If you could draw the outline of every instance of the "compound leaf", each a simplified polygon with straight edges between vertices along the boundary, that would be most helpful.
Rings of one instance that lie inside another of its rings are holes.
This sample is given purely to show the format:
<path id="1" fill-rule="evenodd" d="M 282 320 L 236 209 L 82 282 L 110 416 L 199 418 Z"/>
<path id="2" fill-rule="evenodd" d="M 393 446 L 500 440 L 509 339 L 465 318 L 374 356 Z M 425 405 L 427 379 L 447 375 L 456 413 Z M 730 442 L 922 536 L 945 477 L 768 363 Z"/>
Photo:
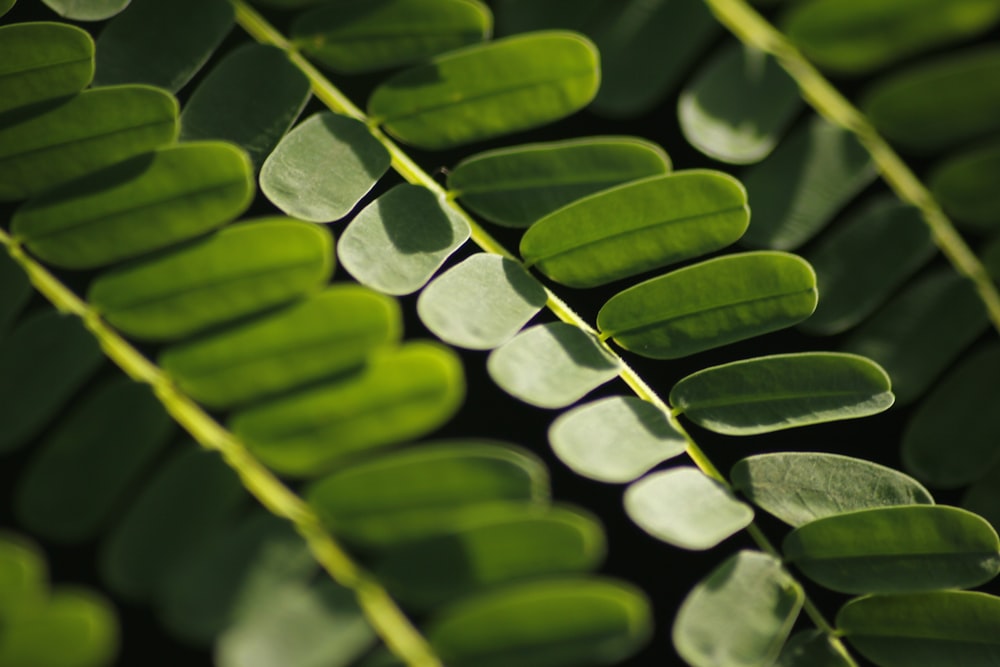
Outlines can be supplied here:
<path id="1" fill-rule="evenodd" d="M 77 27 L 66 24 L 43 22 L 31 22 L 0 27 L 0 113 L 20 107 L 78 93 L 90 83 L 94 73 L 94 42 L 87 32 Z"/>

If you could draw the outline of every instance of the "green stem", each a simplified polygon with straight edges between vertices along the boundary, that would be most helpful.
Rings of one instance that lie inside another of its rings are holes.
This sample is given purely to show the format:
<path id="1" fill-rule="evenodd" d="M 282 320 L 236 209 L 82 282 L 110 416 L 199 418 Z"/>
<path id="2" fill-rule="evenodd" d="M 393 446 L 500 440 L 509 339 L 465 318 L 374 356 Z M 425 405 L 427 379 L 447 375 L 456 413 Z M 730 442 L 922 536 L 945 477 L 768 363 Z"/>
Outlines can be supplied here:
<path id="1" fill-rule="evenodd" d="M 882 178 L 902 201 L 917 208 L 928 226 L 935 243 L 957 272 L 972 281 L 995 329 L 1000 333 L 1000 293 L 987 271 L 959 233 L 928 189 L 882 136 L 863 113 L 836 89 L 786 37 L 743 0 L 704 0 L 719 21 L 742 42 L 771 55 L 796 82 L 805 100 L 826 120 L 854 134 L 869 153 Z"/>
<path id="2" fill-rule="evenodd" d="M 441 663 L 382 586 L 369 574 L 359 567 L 326 530 L 313 510 L 254 457 L 241 442 L 173 384 L 167 375 L 101 319 L 99 313 L 64 285 L 44 267 L 27 254 L 17 241 L 0 228 L 0 243 L 27 274 L 34 287 L 61 312 L 77 316 L 98 341 L 106 356 L 133 380 L 150 386 L 170 416 L 204 448 L 218 452 L 240 478 L 244 487 L 270 512 L 291 522 L 306 542 L 315 559 L 337 583 L 354 591 L 360 606 L 373 627 L 393 652 L 412 667 L 441 667 Z"/>

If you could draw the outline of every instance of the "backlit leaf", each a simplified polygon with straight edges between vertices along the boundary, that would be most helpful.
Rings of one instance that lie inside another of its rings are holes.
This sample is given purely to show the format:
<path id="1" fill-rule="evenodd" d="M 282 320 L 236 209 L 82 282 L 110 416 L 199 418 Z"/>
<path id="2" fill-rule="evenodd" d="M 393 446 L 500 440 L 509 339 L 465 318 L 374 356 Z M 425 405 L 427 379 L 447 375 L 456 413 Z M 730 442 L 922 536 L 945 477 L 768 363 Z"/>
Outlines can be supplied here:
<path id="1" fill-rule="evenodd" d="M 389 153 L 371 134 L 366 126 L 358 120 L 323 111 L 310 117 L 284 136 L 263 164 L 260 176 L 261 189 L 271 202 L 287 214 L 300 219 L 318 222 L 328 222 L 345 217 L 389 169 L 391 159 Z"/>
<path id="2" fill-rule="evenodd" d="M 591 42 L 575 33 L 552 31 L 520 35 L 466 48 L 434 58 L 430 62 L 399 73 L 377 87 L 369 99 L 368 110 L 372 119 L 402 141 L 427 149 L 443 149 L 543 125 L 578 111 L 594 97 L 599 83 L 598 53 Z"/>
<path id="3" fill-rule="evenodd" d="M 856 662 L 845 650 L 840 642 L 836 643 L 828 634 L 819 630 L 799 632 L 791 636 L 783 648 L 773 667 L 858 667 Z"/>
<path id="4" fill-rule="evenodd" d="M 638 138 L 626 137 L 592 137 L 523 145 L 484 152 L 463 160 L 448 175 L 448 187 L 468 209 L 494 223 L 511 227 L 528 227 L 538 220 L 561 207 L 583 197 L 629 181 L 669 173 L 671 166 L 669 158 L 659 146 Z"/>
<path id="5" fill-rule="evenodd" d="M 79 0 L 42 0 L 46 5 L 60 16 L 66 19 L 84 21 L 101 21 L 109 18 L 124 10 L 132 0 L 87 0 L 83 3 Z"/>
<path id="6" fill-rule="evenodd" d="M 85 30 L 66 24 L 43 22 L 31 22 L 0 27 L 0 112 L 77 93 L 89 84 L 94 74 L 94 42 Z"/>
<path id="7" fill-rule="evenodd" d="M 929 177 L 929 185 L 934 196 L 941 205 L 957 222 L 970 229 L 986 233 L 993 233 L 1000 229 L 1000 194 L 995 187 L 1000 174 L 1000 142 L 994 141 L 953 156 L 936 167 Z"/>
<path id="8" fill-rule="evenodd" d="M 808 317 L 816 306 L 817 297 L 815 275 L 810 265 L 797 256 L 784 253 L 764 251 L 727 255 L 686 267 L 628 288 L 611 298 L 598 312 L 597 323 L 603 336 L 611 338 L 624 348 L 646 357 L 661 359 L 677 358 L 791 326 Z"/>
<path id="9" fill-rule="evenodd" d="M 332 239 L 326 230 L 307 223 L 281 218 L 266 218 L 230 226 L 208 237 L 142 262 L 129 264 L 103 274 L 92 282 L 87 299 L 112 324 L 132 336 L 153 340 L 171 340 L 185 337 L 211 327 L 285 303 L 317 290 L 328 280 L 333 269 Z"/>
<path id="10" fill-rule="evenodd" d="M 606 283 L 720 249 L 736 241 L 747 228 L 749 217 L 745 190 L 737 180 L 723 173 L 705 170 L 689 170 L 624 184 L 584 198 L 557 210 L 536 223 L 523 235 L 520 247 L 522 257 L 552 279 L 572 287 L 588 287 Z"/>
<path id="11" fill-rule="evenodd" d="M 856 418 L 878 413 L 888 408 L 894 402 L 888 375 L 876 364 L 862 357 L 842 353 L 808 352 L 759 357 L 708 368 L 688 376 L 675 384 L 670 394 L 671 404 L 700 426 L 726 435 L 750 435 L 836 420 Z"/>

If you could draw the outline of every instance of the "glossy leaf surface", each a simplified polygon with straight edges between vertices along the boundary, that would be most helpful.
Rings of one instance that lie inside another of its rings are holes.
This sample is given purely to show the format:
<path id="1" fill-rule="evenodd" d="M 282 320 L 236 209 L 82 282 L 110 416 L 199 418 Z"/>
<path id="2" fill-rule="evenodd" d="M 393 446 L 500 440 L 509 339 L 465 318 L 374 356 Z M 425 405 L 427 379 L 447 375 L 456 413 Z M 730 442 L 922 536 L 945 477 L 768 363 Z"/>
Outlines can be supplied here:
<path id="1" fill-rule="evenodd" d="M 484 152 L 463 160 L 448 175 L 448 187 L 468 209 L 494 223 L 510 227 L 525 228 L 561 207 L 585 196 L 634 180 L 668 173 L 671 168 L 670 160 L 662 148 L 645 140 L 629 137 L 595 137 L 523 145 Z"/>
<path id="2" fill-rule="evenodd" d="M 392 135 L 407 143 L 426 149 L 443 149 L 539 126 L 562 118 L 584 107 L 596 93 L 599 80 L 598 55 L 592 43 L 575 33 L 552 31 L 516 36 L 452 52 L 395 75 L 375 89 L 368 102 L 369 115 Z"/>
<path id="3" fill-rule="evenodd" d="M 337 2 L 301 14 L 293 21 L 290 34 L 294 43 L 316 62 L 338 72 L 357 73 L 380 70 L 423 61 L 429 57 L 481 41 L 489 37 L 492 26 L 492 17 L 488 8 L 476 0 L 378 0 L 361 4 Z"/>
<path id="4" fill-rule="evenodd" d="M 611 298 L 598 313 L 597 324 L 602 333 L 624 348 L 646 357 L 661 359 L 677 358 L 791 326 L 808 317 L 816 307 L 817 297 L 815 274 L 809 264 L 795 255 L 766 251 L 727 255 L 686 267 L 628 288 Z"/>
<path id="5" fill-rule="evenodd" d="M 992 233 L 1000 229 L 1000 194 L 994 186 L 1000 176 L 1000 142 L 993 141 L 954 156 L 937 166 L 929 177 L 929 186 L 934 196 L 955 220 L 967 228 L 985 233 Z"/>
<path id="6" fill-rule="evenodd" d="M 773 664 L 803 605 L 804 594 L 800 585 L 783 569 L 779 561 L 763 552 L 742 551 L 728 559 L 690 592 L 678 611 L 673 628 L 674 646 L 685 661 L 694 667 L 714 667 L 721 664 L 730 667 L 762 667 Z"/>
<path id="7" fill-rule="evenodd" d="M 822 518 L 853 511 L 884 506 L 930 504 L 934 502 L 929 492 L 915 480 L 891 468 L 860 459 L 840 455 L 814 452 L 782 452 L 752 456 L 738 461 L 731 470 L 730 477 L 733 486 L 756 505 L 794 527 Z"/>
<path id="8" fill-rule="evenodd" d="M 421 292 L 417 304 L 418 313 L 425 326 L 442 340 L 450 344 L 471 349 L 492 349 L 504 343 L 516 334 L 546 304 L 547 294 L 541 284 L 514 261 L 485 253 L 477 253 L 438 277 Z"/>
<path id="9" fill-rule="evenodd" d="M 338 247 L 338 255 L 345 269 L 358 281 L 383 293 L 395 295 L 409 294 L 421 288 L 448 257 L 469 238 L 470 230 L 468 224 L 444 206 L 430 190 L 416 185 L 402 184 L 390 190 L 363 209 L 343 232 Z"/>
<path id="10" fill-rule="evenodd" d="M 46 5 L 60 16 L 67 19 L 83 21 L 101 21 L 116 15 L 123 10 L 130 4 L 131 0 L 88 0 L 84 3 L 77 0 L 42 0 Z"/>
<path id="11" fill-rule="evenodd" d="M 534 224 L 522 237 L 520 251 L 523 259 L 557 282 L 574 287 L 589 287 L 603 284 L 717 250 L 734 242 L 745 232 L 749 221 L 746 192 L 737 180 L 723 173 L 705 170 L 691 170 L 645 179 L 600 192 L 561 208 Z"/>
<path id="12" fill-rule="evenodd" d="M 269 200 L 290 216 L 314 222 L 328 222 L 345 217 L 371 189 L 389 168 L 391 160 L 389 153 L 359 120 L 327 112 L 321 112 L 308 118 L 283 137 L 261 168 L 260 179 L 261 189 Z"/>
<path id="13" fill-rule="evenodd" d="M 888 375 L 876 364 L 862 357 L 847 354 L 818 352 L 775 355 L 735 362 L 705 369 L 688 376 L 675 384 L 670 394 L 670 403 L 703 428 L 729 435 L 750 435 L 836 420 L 862 417 L 884 411 L 894 402 Z"/>
<path id="14" fill-rule="evenodd" d="M 177 131 L 177 101 L 166 92 L 146 86 L 116 86 L 85 91 L 67 101 L 19 122 L 0 127 L 0 201 L 16 200 L 32 196 L 95 170 L 173 142 Z"/>
<path id="15" fill-rule="evenodd" d="M 611 397 L 580 406 L 561 415 L 553 422 L 548 435 L 553 450 L 560 460 L 579 475 L 605 482 L 620 483 L 634 480 L 658 464 L 684 452 L 686 445 L 685 439 L 670 423 L 663 411 L 651 404 L 634 397 Z"/>
<path id="16" fill-rule="evenodd" d="M 617 376 L 621 364 L 589 334 L 569 324 L 558 322 L 530 327 L 492 352 L 487 363 L 489 374 L 500 387 L 515 397 L 532 405 L 545 408 L 565 407 L 580 399 L 592 390 Z"/>
<path id="17" fill-rule="evenodd" d="M 43 261 L 69 268 L 89 268 L 101 266 L 172 245 L 199 235 L 230 222 L 249 206 L 253 197 L 252 166 L 244 153 L 231 145 L 213 142 L 180 144 L 123 162 L 44 193 L 28 201 L 12 217 L 12 231 Z"/>
<path id="18" fill-rule="evenodd" d="M 6 112 L 16 108 L 77 93 L 89 84 L 94 74 L 94 42 L 86 31 L 71 25 L 45 22 L 34 22 L 0 26 L 0 112 Z"/>
<path id="19" fill-rule="evenodd" d="M 185 337 L 219 324 L 268 309 L 315 291 L 328 280 L 333 269 L 332 238 L 325 230 L 302 222 L 281 218 L 269 218 L 233 225 L 209 237 L 142 262 L 127 265 L 99 276 L 91 285 L 87 297 L 111 324 L 138 338 L 154 340 L 171 340 Z"/>
<path id="20" fill-rule="evenodd" d="M 384 351 L 372 356 L 367 366 L 357 374 L 238 412 L 230 421 L 230 427 L 264 463 L 283 473 L 300 476 L 315 476 L 362 453 L 424 435 L 441 426 L 458 410 L 464 397 L 464 381 L 459 358 L 450 350 L 431 343 L 414 342 L 393 351 Z"/>

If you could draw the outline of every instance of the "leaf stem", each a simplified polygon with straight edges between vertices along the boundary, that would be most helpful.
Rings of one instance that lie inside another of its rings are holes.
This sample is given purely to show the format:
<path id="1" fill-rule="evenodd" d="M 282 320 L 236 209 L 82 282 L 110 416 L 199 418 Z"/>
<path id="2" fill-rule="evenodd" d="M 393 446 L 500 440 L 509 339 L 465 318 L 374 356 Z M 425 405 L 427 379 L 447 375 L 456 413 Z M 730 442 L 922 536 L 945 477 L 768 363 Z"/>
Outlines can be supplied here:
<path id="1" fill-rule="evenodd" d="M 1000 293 L 986 269 L 959 233 L 932 194 L 862 112 L 856 107 L 779 31 L 743 0 L 704 0 L 718 20 L 743 43 L 770 54 L 797 83 L 805 100 L 826 120 L 852 133 L 867 150 L 882 177 L 900 200 L 917 208 L 928 227 L 935 243 L 957 272 L 972 282 L 995 329 L 1000 333 Z"/>

